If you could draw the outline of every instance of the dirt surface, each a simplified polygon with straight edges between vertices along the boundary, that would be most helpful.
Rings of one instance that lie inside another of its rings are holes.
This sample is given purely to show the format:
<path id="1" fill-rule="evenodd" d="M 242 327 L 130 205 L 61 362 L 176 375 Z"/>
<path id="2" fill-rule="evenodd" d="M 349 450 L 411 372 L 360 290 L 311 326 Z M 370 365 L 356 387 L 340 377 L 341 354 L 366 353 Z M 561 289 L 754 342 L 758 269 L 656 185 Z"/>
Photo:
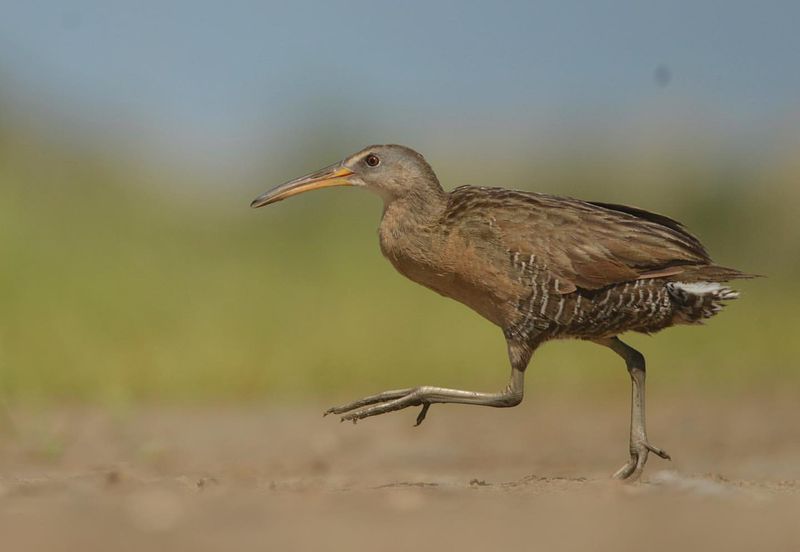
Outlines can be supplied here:
<path id="1" fill-rule="evenodd" d="M 651 400 L 649 427 L 652 442 L 673 454 L 673 463 L 651 457 L 643 484 L 621 485 L 607 478 L 625 459 L 627 447 L 627 396 L 610 400 L 528 398 L 521 408 L 506 410 L 434 405 L 421 428 L 411 427 L 417 410 L 362 421 L 355 426 L 319 416 L 325 405 L 176 408 L 139 407 L 124 411 L 93 408 L 9 409 L 5 418 L 0 449 L 0 531 L 4 551 L 53 550 L 490 550 L 513 547 L 524 550 L 800 550 L 800 417 L 793 397 L 714 399 L 660 396 Z"/>

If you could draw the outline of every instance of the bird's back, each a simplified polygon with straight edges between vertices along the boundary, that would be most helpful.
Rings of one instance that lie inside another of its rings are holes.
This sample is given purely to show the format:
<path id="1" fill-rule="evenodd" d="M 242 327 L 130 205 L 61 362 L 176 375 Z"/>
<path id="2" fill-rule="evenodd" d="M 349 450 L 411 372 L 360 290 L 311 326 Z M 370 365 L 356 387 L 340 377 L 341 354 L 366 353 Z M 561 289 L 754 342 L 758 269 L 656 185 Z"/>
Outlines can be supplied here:
<path id="1" fill-rule="evenodd" d="M 735 293 L 718 283 L 749 275 L 713 264 L 703 245 L 676 220 L 633 207 L 584 201 L 542 194 L 502 189 L 464 186 L 453 190 L 435 223 L 417 225 L 415 231 L 425 238 L 397 235 L 405 241 L 402 247 L 384 246 L 384 251 L 403 275 L 466 304 L 520 339 L 539 337 L 599 338 L 628 331 L 654 332 L 674 324 L 696 322 L 719 311 L 723 300 L 734 298 Z M 415 258 L 416 248 L 425 251 Z"/>

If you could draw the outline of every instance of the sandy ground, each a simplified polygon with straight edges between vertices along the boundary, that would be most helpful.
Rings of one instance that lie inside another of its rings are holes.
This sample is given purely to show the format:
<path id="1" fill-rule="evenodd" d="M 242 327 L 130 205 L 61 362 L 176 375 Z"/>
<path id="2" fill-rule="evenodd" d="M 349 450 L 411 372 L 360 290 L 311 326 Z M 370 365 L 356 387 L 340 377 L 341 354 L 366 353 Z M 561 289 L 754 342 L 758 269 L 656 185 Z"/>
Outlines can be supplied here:
<path id="1" fill-rule="evenodd" d="M 625 459 L 627 447 L 627 396 L 608 401 L 573 397 L 527 399 L 518 409 L 498 410 L 459 406 L 434 406 L 422 427 L 411 428 L 417 410 L 362 421 L 355 426 L 319 416 L 325 405 L 304 403 L 286 406 L 136 408 L 120 412 L 96 408 L 8 409 L 0 438 L 0 532 L 3 551 L 116 550 L 492 550 L 511 547 L 526 550 L 800 550 L 800 415 L 795 397 L 702 398 L 679 396 L 651 397 L 649 428 L 652 442 L 673 454 L 673 463 L 651 457 L 644 483 L 622 485 L 607 478 Z"/>

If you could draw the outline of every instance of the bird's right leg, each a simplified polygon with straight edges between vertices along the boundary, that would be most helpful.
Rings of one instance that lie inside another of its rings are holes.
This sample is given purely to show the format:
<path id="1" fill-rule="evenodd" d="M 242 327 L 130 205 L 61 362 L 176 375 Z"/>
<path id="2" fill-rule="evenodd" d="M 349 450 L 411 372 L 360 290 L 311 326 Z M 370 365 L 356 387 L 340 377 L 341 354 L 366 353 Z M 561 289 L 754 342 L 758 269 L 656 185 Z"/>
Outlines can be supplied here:
<path id="1" fill-rule="evenodd" d="M 647 439 L 645 419 L 645 361 L 643 355 L 616 337 L 596 341 L 610 348 L 624 359 L 630 375 L 632 385 L 630 440 L 630 460 L 612 476 L 617 479 L 627 479 L 632 481 L 638 479 L 641 475 L 649 454 L 651 452 L 662 458 L 669 460 L 671 459 L 668 453 L 650 444 Z"/>
<path id="2" fill-rule="evenodd" d="M 324 414 L 344 414 L 341 419 L 355 422 L 361 419 L 402 409 L 413 406 L 423 406 L 417 418 L 416 426 L 423 421 L 431 404 L 436 403 L 455 403 L 497 407 L 512 407 L 520 403 L 523 397 L 524 373 L 530 359 L 532 348 L 509 341 L 509 356 L 512 366 L 511 378 L 505 389 L 498 393 L 490 393 L 461 390 L 430 386 L 426 386 L 388 391 L 362 398 L 347 404 L 328 409 Z"/>

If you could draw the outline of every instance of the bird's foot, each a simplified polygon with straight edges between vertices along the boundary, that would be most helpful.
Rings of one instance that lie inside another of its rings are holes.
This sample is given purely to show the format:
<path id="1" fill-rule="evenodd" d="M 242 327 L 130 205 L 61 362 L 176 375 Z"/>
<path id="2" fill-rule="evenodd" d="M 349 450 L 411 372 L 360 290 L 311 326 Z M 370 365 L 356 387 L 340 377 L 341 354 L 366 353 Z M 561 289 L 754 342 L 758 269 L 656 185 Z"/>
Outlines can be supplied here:
<path id="1" fill-rule="evenodd" d="M 405 389 L 403 390 L 389 391 L 366 397 L 343 405 L 330 408 L 324 412 L 324 416 L 331 414 L 343 414 L 340 421 L 350 421 L 354 423 L 364 418 L 378 415 L 414 406 L 423 406 L 417 417 L 415 425 L 420 425 L 427 415 L 430 404 L 423 399 L 419 389 Z"/>
<path id="2" fill-rule="evenodd" d="M 424 386 L 399 390 L 389 391 L 366 397 L 344 405 L 328 409 L 324 414 L 342 414 L 341 421 L 351 421 L 355 422 L 361 419 L 403 409 L 414 406 L 422 407 L 416 419 L 416 425 L 420 425 L 425 419 L 431 404 L 438 403 L 450 403 L 467 404 L 498 407 L 510 407 L 519 404 L 522 399 L 521 380 L 521 375 L 519 380 L 509 385 L 502 393 L 486 393 L 430 386 Z"/>
<path id="3" fill-rule="evenodd" d="M 612 475 L 614 479 L 625 480 L 630 482 L 638 480 L 641 476 L 643 470 L 648 458 L 649 453 L 651 452 L 664 459 L 671 460 L 670 455 L 662 449 L 653 446 L 644 440 L 631 443 L 630 454 L 630 460 L 616 472 Z"/>

